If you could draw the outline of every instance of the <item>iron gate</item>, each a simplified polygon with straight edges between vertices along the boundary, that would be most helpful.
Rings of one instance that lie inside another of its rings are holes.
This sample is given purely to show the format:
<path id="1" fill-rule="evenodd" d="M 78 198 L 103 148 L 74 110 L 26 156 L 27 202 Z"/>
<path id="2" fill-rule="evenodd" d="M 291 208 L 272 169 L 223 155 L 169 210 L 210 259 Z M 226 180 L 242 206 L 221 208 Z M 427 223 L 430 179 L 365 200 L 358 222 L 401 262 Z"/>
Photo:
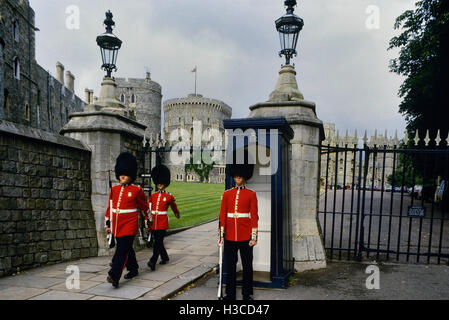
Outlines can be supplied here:
<path id="1" fill-rule="evenodd" d="M 329 259 L 354 259 L 359 261 L 363 259 L 392 260 L 407 262 L 449 263 L 449 149 L 408 149 L 371 146 L 365 144 L 363 148 L 340 146 L 321 146 L 321 191 L 319 209 L 319 216 L 326 252 Z"/>

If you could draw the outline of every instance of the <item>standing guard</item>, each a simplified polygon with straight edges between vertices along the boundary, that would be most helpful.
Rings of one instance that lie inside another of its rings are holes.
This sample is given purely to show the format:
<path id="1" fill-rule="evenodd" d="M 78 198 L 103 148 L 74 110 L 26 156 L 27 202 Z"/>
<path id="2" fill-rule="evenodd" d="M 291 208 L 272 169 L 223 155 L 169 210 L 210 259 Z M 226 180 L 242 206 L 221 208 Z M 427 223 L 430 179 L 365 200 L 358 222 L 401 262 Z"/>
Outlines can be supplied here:
<path id="1" fill-rule="evenodd" d="M 168 207 L 170 206 L 174 213 L 176 218 L 180 219 L 180 213 L 176 204 L 174 196 L 164 189 L 170 185 L 170 169 L 164 165 L 158 165 L 152 169 L 151 174 L 154 184 L 156 185 L 157 191 L 150 196 L 148 207 L 149 206 L 151 210 L 151 217 L 152 219 L 151 228 L 154 241 L 153 246 L 153 255 L 148 262 L 147 265 L 154 271 L 159 256 L 161 256 L 161 260 L 160 264 L 166 264 L 169 260 L 169 258 L 163 242 L 166 232 L 169 227 L 168 218 Z"/>
<path id="2" fill-rule="evenodd" d="M 256 192 L 247 188 L 245 184 L 252 176 L 255 165 L 249 164 L 230 164 L 228 167 L 228 173 L 235 181 L 235 187 L 224 192 L 222 197 L 219 221 L 219 233 L 218 246 L 224 244 L 224 258 L 226 265 L 227 276 L 226 283 L 226 295 L 223 300 L 236 300 L 236 273 L 237 253 L 239 250 L 243 268 L 243 281 L 242 294 L 244 300 L 253 300 L 253 269 L 252 265 L 253 257 L 253 246 L 257 244 L 258 216 L 258 208 Z"/>
<path id="3" fill-rule="evenodd" d="M 120 184 L 112 187 L 109 198 L 109 202 L 105 217 L 106 233 L 110 233 L 114 236 L 116 243 L 116 250 L 112 260 L 112 265 L 107 277 L 107 281 L 111 283 L 116 289 L 119 285 L 119 281 L 126 265 L 128 272 L 123 278 L 130 279 L 136 276 L 139 268 L 133 246 L 135 236 L 138 231 L 138 209 L 147 217 L 148 206 L 143 189 L 131 183 L 136 179 L 137 171 L 137 161 L 134 155 L 124 152 L 119 155 L 116 160 L 115 171 L 116 177 L 120 182 Z"/>

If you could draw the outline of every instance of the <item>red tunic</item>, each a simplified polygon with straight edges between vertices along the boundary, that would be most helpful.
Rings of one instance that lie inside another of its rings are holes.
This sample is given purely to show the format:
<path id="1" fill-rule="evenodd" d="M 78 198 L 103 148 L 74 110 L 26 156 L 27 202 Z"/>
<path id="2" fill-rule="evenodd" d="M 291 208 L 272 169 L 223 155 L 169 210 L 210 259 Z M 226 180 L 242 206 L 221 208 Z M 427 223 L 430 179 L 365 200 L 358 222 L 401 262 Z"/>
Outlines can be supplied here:
<path id="1" fill-rule="evenodd" d="M 152 194 L 149 200 L 148 205 L 151 209 L 153 222 L 151 226 L 151 230 L 161 230 L 169 228 L 168 217 L 168 207 L 170 206 L 174 213 L 177 215 L 180 213 L 176 204 L 174 196 L 168 192 L 164 191 L 158 191 Z"/>
<path id="2" fill-rule="evenodd" d="M 138 208 L 142 211 L 145 216 L 147 215 L 148 207 L 145 195 L 143 189 L 134 185 L 117 185 L 112 188 L 109 198 L 108 205 L 105 216 L 105 221 L 110 220 L 111 214 L 111 199 L 113 209 L 111 230 L 115 237 L 119 237 L 136 234 L 138 230 Z"/>
<path id="3" fill-rule="evenodd" d="M 256 192 L 245 187 L 235 187 L 224 192 L 222 198 L 220 212 L 220 226 L 224 228 L 225 239 L 229 241 L 246 241 L 251 239 L 253 235 L 257 235 L 258 221 L 258 208 Z"/>

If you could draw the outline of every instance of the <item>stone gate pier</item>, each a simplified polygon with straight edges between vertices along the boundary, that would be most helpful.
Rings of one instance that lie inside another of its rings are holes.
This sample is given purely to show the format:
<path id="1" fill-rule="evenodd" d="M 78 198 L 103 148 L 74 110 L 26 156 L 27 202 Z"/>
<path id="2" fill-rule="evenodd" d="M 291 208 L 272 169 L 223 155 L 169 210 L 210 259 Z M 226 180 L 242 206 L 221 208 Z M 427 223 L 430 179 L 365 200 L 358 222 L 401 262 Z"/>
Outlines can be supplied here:
<path id="1" fill-rule="evenodd" d="M 259 103 L 250 107 L 250 118 L 284 116 L 295 133 L 291 141 L 290 160 L 290 174 L 291 192 L 290 210 L 292 217 L 291 227 L 292 241 L 292 253 L 295 260 L 295 270 L 302 271 L 326 267 L 325 252 L 318 217 L 318 212 L 320 185 L 320 142 L 325 139 L 323 123 L 316 115 L 316 106 L 314 102 L 305 100 L 303 94 L 299 91 L 296 79 L 296 72 L 293 66 L 287 64 L 281 67 L 279 78 L 274 91 L 270 94 L 267 102 Z"/>

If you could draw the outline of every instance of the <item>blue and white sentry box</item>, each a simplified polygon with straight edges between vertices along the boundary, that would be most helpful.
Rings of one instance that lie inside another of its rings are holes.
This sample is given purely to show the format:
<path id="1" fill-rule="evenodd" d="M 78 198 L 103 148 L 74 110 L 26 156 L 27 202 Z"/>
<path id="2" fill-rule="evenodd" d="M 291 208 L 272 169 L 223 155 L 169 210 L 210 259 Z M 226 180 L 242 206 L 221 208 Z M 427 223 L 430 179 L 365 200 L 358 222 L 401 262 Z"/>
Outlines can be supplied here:
<path id="1" fill-rule="evenodd" d="M 224 120 L 224 125 L 227 145 L 226 152 L 231 158 L 234 151 L 238 152 L 246 148 L 255 165 L 253 177 L 247 181 L 247 187 L 255 191 L 258 199 L 258 213 L 259 217 L 258 230 L 258 242 L 253 252 L 254 286 L 259 287 L 285 288 L 289 277 L 294 272 L 294 261 L 292 257 L 291 240 L 290 185 L 289 161 L 290 147 L 290 141 L 293 137 L 293 131 L 284 117 L 273 117 L 269 118 L 255 118 L 233 119 Z M 234 187 L 234 182 L 231 176 L 226 175 L 226 189 Z M 223 265 L 223 279 L 226 280 L 226 265 Z M 239 262 L 236 270 L 241 270 L 241 263 Z M 236 280 L 241 280 L 239 273 Z"/>

